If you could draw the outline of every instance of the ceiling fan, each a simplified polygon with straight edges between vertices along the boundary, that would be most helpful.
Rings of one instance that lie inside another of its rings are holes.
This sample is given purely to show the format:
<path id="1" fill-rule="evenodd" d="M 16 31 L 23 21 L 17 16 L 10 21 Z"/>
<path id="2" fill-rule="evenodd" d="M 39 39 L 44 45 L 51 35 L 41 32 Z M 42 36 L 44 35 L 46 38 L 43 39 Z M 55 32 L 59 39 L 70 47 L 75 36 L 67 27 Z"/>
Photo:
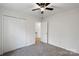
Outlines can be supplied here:
<path id="1" fill-rule="evenodd" d="M 47 7 L 50 3 L 36 3 L 39 7 L 40 8 L 32 9 L 32 11 L 41 10 L 41 14 L 43 14 L 45 10 L 50 10 L 51 11 L 55 9 Z"/>

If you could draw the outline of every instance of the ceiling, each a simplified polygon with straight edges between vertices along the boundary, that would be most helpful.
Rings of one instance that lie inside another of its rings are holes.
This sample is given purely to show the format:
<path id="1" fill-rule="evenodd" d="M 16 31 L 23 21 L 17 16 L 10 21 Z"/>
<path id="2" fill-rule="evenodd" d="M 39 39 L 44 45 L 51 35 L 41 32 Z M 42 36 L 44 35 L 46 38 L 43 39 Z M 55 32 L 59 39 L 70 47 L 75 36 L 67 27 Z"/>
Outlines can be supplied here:
<path id="1" fill-rule="evenodd" d="M 10 10 L 18 12 L 27 14 L 31 16 L 39 18 L 43 16 L 42 14 L 41 16 L 40 10 L 34 11 L 32 11 L 32 9 L 38 7 L 35 3 L 0 3 L 0 10 L 2 8 L 6 10 Z M 65 11 L 77 8 L 79 8 L 79 3 L 52 3 L 48 6 L 50 7 L 53 7 L 54 9 L 55 10 L 51 11 L 46 10 L 44 14 L 44 16 L 49 17 L 49 15 L 51 15 L 55 13 L 62 12 L 62 11 L 65 12 Z"/>

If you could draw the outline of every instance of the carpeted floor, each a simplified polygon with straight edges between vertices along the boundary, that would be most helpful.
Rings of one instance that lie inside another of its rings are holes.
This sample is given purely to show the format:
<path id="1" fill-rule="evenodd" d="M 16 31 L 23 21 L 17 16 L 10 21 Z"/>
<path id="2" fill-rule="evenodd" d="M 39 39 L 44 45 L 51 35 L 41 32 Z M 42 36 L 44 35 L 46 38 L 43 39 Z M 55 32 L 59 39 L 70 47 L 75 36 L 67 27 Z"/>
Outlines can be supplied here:
<path id="1" fill-rule="evenodd" d="M 55 46 L 43 43 L 38 44 L 40 45 L 35 45 L 35 44 L 30 46 L 24 47 L 10 52 L 3 54 L 3 56 L 79 56 L 79 54 L 69 51 L 66 50 Z"/>

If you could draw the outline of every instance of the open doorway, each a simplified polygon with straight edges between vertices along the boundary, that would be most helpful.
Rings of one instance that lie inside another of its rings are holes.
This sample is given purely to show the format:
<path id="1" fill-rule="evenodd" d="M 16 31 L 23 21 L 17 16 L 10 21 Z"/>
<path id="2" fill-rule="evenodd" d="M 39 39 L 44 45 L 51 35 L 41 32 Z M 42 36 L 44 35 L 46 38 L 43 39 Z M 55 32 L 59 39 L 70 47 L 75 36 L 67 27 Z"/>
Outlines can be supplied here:
<path id="1" fill-rule="evenodd" d="M 41 42 L 47 43 L 48 45 L 48 22 L 47 21 L 43 21 L 41 22 L 37 22 L 35 25 L 35 44 L 39 44 Z"/>
<path id="2" fill-rule="evenodd" d="M 36 24 L 35 22 L 35 44 L 39 44 L 41 40 L 41 22 L 37 22 Z"/>

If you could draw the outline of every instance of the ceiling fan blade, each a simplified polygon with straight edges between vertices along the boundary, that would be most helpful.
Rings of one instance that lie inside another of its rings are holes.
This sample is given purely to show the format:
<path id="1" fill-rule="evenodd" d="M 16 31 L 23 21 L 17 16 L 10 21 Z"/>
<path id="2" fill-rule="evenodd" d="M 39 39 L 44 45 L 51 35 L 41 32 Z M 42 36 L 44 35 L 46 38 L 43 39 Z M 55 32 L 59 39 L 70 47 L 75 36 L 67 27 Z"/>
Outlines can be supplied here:
<path id="1" fill-rule="evenodd" d="M 32 11 L 39 10 L 41 9 L 39 8 L 35 8 L 37 9 L 32 9 Z"/>
<path id="2" fill-rule="evenodd" d="M 52 8 L 45 8 L 48 10 L 55 10 Z"/>
<path id="3" fill-rule="evenodd" d="M 45 3 L 45 6 L 47 6 L 51 3 Z"/>
<path id="4" fill-rule="evenodd" d="M 40 3 L 35 3 L 39 6 L 40 6 Z"/>

